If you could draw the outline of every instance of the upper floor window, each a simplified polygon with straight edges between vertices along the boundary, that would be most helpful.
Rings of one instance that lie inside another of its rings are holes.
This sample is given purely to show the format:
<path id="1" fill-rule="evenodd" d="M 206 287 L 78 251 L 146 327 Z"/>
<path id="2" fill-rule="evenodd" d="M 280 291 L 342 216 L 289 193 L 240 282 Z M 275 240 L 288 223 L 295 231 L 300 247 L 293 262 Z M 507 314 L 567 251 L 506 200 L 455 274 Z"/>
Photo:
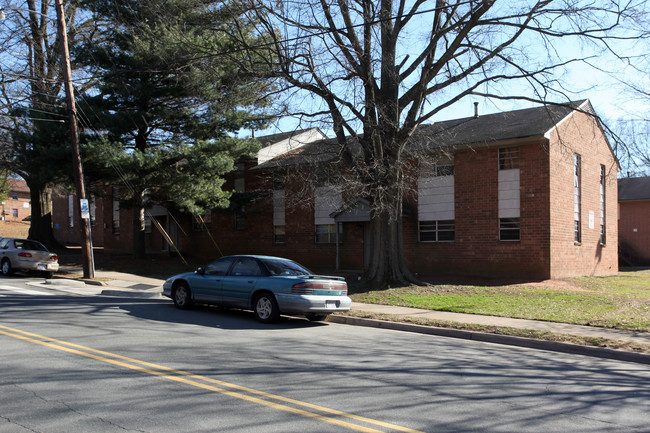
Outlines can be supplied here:
<path id="1" fill-rule="evenodd" d="M 601 164 L 600 169 L 600 244 L 605 246 L 606 240 L 606 230 L 605 226 L 606 218 L 606 173 L 605 166 Z"/>
<path id="2" fill-rule="evenodd" d="M 518 147 L 511 147 L 507 148 L 499 148 L 499 170 L 504 170 L 515 169 L 519 168 L 520 151 Z"/>
<path id="3" fill-rule="evenodd" d="M 14 191 L 12 191 L 12 199 L 14 200 L 18 200 L 18 192 Z"/>
<path id="4" fill-rule="evenodd" d="M 575 154 L 574 157 L 574 242 L 579 243 L 581 242 L 581 157 L 579 154 Z"/>
<path id="5" fill-rule="evenodd" d="M 235 192 L 241 193 L 245 192 L 245 164 L 241 163 L 236 164 L 235 177 L 234 184 Z"/>
<path id="6" fill-rule="evenodd" d="M 424 160 L 420 160 L 419 167 L 419 178 L 427 178 L 447 176 L 454 176 L 454 162 L 453 155 L 450 156 L 441 156 L 434 161 Z"/>

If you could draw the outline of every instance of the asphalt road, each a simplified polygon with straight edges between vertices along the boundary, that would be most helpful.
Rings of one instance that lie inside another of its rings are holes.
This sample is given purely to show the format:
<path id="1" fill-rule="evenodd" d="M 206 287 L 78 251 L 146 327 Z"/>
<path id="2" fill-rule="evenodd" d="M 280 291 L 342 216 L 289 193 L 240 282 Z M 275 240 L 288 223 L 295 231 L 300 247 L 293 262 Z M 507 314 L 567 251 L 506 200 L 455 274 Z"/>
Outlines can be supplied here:
<path id="1" fill-rule="evenodd" d="M 80 285 L 42 285 L 42 278 L 0 278 L 0 432 L 103 432 L 126 431 L 151 432 L 405 432 L 650 432 L 650 368 L 646 365 L 395 331 L 285 318 L 277 325 L 259 325 L 250 313 L 213 308 L 184 311 L 176 310 L 170 300 L 103 297 Z"/>

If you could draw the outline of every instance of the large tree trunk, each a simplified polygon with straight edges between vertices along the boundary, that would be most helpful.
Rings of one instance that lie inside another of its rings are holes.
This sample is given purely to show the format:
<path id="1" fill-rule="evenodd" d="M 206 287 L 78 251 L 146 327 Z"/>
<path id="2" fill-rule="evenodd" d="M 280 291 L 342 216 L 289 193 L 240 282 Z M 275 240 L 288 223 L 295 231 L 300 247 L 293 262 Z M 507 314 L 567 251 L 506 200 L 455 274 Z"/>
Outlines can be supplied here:
<path id="1" fill-rule="evenodd" d="M 373 249 L 368 268 L 364 276 L 365 282 L 374 288 L 385 289 L 392 285 L 422 284 L 410 271 L 406 265 L 403 246 L 402 225 L 403 180 L 398 163 L 387 163 L 387 169 L 382 171 L 386 174 L 376 179 L 382 183 L 382 188 L 373 188 L 371 220 L 371 232 Z"/>
<path id="2" fill-rule="evenodd" d="M 44 244 L 47 248 L 54 250 L 61 249 L 61 244 L 55 238 L 53 234 L 52 227 L 51 190 L 49 187 L 31 183 L 27 178 L 26 182 L 30 189 L 31 205 L 31 220 L 28 238 L 37 240 Z"/>

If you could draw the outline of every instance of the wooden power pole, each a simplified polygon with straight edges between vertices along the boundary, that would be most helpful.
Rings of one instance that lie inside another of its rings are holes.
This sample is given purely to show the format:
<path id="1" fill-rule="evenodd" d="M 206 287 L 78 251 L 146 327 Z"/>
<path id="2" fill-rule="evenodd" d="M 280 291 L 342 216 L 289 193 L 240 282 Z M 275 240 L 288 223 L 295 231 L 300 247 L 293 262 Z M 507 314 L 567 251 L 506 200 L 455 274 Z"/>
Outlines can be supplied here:
<path id="1" fill-rule="evenodd" d="M 81 241 L 83 264 L 83 274 L 84 278 L 94 278 L 94 263 L 90 230 L 90 217 L 83 218 L 81 206 L 82 201 L 87 203 L 84 184 L 82 165 L 80 154 L 79 136 L 78 131 L 74 92 L 72 84 L 71 68 L 64 11 L 62 0 L 55 0 L 57 17 L 59 38 L 61 42 L 63 65 L 64 82 L 69 118 L 69 124 L 72 146 L 72 151 L 76 191 L 78 200 L 75 206 L 76 212 L 79 217 L 81 229 Z"/>

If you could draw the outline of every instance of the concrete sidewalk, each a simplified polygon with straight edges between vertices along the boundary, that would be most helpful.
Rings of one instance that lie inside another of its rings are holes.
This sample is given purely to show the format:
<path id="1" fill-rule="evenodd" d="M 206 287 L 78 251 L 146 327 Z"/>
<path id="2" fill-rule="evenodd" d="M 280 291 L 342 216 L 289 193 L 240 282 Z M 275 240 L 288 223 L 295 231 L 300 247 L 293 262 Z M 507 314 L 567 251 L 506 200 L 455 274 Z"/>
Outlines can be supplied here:
<path id="1" fill-rule="evenodd" d="M 531 330 L 585 337 L 609 339 L 650 346 L 650 333 L 540 321 L 429 310 L 373 304 L 353 303 L 351 310 L 398 317 L 421 318 L 439 321 Z M 585 346 L 502 335 L 404 323 L 399 321 L 367 319 L 342 315 L 332 315 L 327 320 L 331 322 L 374 327 L 468 339 L 557 351 L 582 354 L 635 362 L 650 364 L 650 355 L 608 349 L 591 346 Z M 103 286 L 100 294 L 110 296 L 160 298 L 164 280 L 111 271 L 96 271 L 94 280 L 81 280 L 88 284 Z M 82 274 L 81 269 L 63 267 L 56 277 L 65 278 Z"/>

